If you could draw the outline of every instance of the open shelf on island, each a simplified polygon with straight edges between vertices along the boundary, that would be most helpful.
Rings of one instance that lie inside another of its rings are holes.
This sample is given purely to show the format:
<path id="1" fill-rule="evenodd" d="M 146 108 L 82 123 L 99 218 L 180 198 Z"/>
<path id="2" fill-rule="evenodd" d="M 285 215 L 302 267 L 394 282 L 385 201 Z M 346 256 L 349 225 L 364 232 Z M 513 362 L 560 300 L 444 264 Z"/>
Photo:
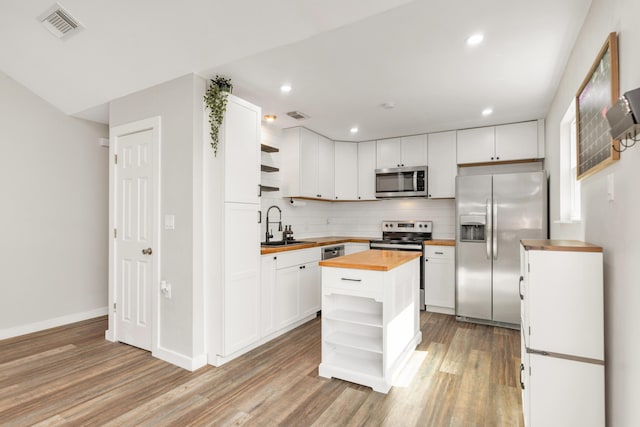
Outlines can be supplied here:
<path id="1" fill-rule="evenodd" d="M 341 309 L 337 309 L 323 314 L 324 317 L 328 319 L 356 324 L 381 328 L 383 326 L 382 315 L 378 314 L 365 313 Z"/>
<path id="2" fill-rule="evenodd" d="M 274 153 L 279 152 L 279 150 L 278 148 L 263 144 L 261 144 L 261 151 L 269 153 Z"/>
<path id="3" fill-rule="evenodd" d="M 382 340 L 381 338 L 358 335 L 353 333 L 341 332 L 335 332 L 325 338 L 325 341 L 332 344 L 376 353 L 382 353 Z"/>
<path id="4" fill-rule="evenodd" d="M 262 164 L 261 165 L 261 171 L 264 172 L 278 172 L 279 170 L 279 168 Z"/>

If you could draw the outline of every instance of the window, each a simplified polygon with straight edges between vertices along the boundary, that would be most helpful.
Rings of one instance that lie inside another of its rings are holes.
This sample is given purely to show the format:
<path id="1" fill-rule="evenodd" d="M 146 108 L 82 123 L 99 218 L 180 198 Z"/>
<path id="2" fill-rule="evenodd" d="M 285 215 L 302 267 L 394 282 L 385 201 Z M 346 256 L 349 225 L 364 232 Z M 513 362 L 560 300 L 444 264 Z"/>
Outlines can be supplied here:
<path id="1" fill-rule="evenodd" d="M 574 100 L 567 110 L 561 123 L 560 129 L 561 133 L 560 138 L 560 220 L 563 222 L 571 222 L 580 221 L 581 217 L 580 188 L 580 183 L 577 179 L 577 148 L 576 125 L 575 102 Z"/>

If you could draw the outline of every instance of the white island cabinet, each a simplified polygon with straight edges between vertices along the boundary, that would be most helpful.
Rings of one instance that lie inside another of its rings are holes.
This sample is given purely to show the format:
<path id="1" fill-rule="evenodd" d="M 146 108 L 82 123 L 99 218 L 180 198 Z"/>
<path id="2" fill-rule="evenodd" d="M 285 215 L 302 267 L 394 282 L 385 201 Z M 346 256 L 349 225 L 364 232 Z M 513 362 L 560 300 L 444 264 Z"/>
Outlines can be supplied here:
<path id="1" fill-rule="evenodd" d="M 419 295 L 420 253 L 396 251 L 371 250 L 319 262 L 322 269 L 322 362 L 319 366 L 319 375 L 328 378 L 334 377 L 371 387 L 380 393 L 388 393 L 400 370 L 422 339 L 419 323 Z"/>

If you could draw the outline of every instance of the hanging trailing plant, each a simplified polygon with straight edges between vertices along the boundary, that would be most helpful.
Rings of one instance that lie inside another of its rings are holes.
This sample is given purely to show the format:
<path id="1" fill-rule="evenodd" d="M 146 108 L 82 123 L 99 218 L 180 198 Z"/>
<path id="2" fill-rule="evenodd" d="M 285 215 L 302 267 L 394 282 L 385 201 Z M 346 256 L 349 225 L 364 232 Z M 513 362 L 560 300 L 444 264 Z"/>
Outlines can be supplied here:
<path id="1" fill-rule="evenodd" d="M 217 153 L 219 141 L 219 128 L 223 120 L 226 109 L 228 94 L 232 92 L 233 86 L 231 83 L 231 79 L 216 75 L 215 79 L 211 79 L 209 87 L 205 93 L 204 100 L 209 110 L 209 116 L 211 144 L 214 151 L 214 156 L 217 156 Z"/>

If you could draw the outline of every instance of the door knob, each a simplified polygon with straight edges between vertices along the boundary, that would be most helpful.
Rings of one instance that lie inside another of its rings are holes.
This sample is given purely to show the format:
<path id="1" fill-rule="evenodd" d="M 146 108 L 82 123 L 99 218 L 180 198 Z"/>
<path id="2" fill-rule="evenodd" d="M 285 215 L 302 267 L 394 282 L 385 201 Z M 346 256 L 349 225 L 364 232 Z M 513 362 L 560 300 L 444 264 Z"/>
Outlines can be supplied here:
<path id="1" fill-rule="evenodd" d="M 152 248 L 148 248 L 146 249 L 142 249 L 142 254 L 147 255 L 151 255 L 152 253 Z"/>

